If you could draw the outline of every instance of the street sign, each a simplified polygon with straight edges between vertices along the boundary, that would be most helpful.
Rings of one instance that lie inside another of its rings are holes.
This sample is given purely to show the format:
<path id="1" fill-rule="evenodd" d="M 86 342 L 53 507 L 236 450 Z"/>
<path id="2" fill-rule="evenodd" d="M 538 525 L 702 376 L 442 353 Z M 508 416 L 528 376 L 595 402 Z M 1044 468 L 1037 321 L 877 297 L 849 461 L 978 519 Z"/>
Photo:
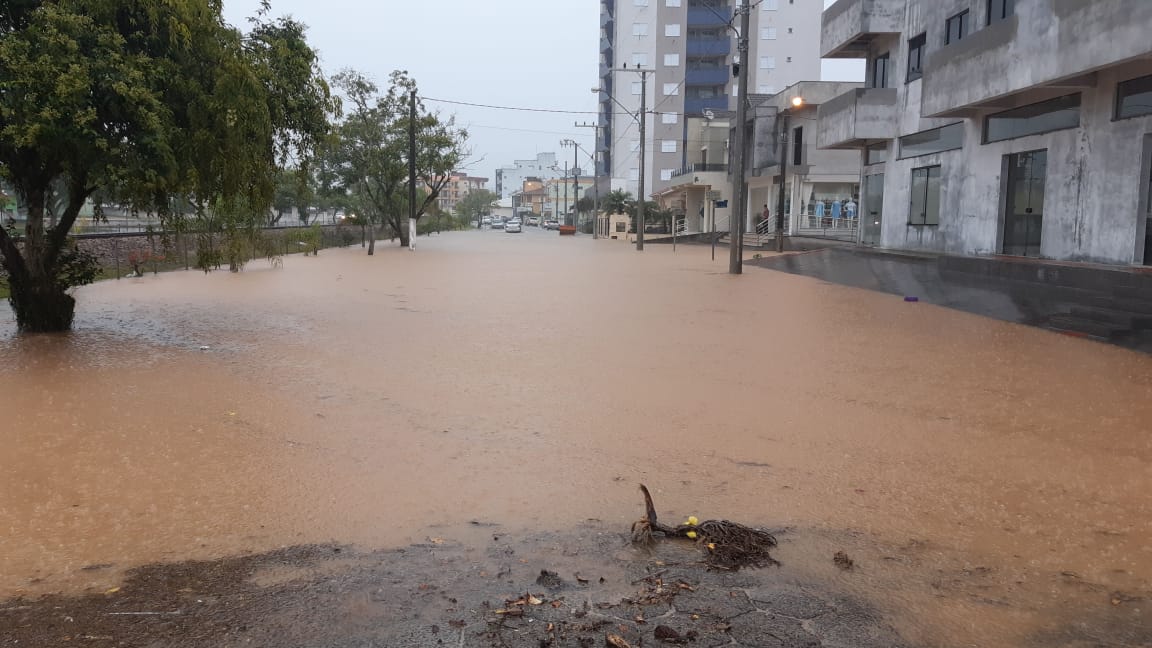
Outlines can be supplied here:
<path id="1" fill-rule="evenodd" d="M 716 201 L 715 202 L 715 207 L 720 208 L 727 208 L 728 206 L 728 200 L 718 200 Z"/>

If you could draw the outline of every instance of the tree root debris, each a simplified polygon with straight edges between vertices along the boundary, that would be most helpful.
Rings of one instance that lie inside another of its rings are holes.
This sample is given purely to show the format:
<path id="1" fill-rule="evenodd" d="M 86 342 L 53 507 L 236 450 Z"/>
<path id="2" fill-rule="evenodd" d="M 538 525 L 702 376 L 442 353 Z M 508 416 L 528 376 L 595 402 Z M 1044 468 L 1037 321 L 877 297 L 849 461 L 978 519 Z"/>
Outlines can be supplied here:
<path id="1" fill-rule="evenodd" d="M 645 500 L 646 515 L 632 525 L 632 543 L 649 546 L 655 542 L 657 533 L 669 538 L 694 539 L 705 555 L 705 564 L 714 569 L 734 571 L 744 568 L 757 568 L 781 565 L 770 555 L 769 550 L 777 546 L 776 538 L 768 532 L 726 520 L 707 520 L 693 524 L 688 523 L 672 527 L 660 523 L 649 490 L 641 483 L 640 488 Z"/>

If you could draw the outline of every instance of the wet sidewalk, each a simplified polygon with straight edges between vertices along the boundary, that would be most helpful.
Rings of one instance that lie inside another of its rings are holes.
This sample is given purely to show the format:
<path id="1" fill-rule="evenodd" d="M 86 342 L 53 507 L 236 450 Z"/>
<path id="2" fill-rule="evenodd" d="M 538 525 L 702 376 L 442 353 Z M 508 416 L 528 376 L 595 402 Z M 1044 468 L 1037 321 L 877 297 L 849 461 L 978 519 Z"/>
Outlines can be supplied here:
<path id="1" fill-rule="evenodd" d="M 839 248 L 820 249 L 806 253 L 751 260 L 751 265 L 817 278 L 828 282 L 887 293 L 997 319 L 1039 327 L 1069 335 L 1096 340 L 1152 354 L 1152 273 L 1135 268 L 1118 268 L 1085 264 L 1068 264 L 1018 258 L 904 254 L 860 248 Z"/>

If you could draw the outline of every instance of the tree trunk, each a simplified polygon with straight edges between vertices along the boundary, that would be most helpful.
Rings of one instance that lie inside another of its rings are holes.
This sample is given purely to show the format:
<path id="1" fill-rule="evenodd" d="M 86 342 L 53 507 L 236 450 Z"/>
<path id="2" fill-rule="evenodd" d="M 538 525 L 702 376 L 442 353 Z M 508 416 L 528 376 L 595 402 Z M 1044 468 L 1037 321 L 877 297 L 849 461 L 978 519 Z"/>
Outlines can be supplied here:
<path id="1" fill-rule="evenodd" d="M 52 280 L 30 279 L 18 281 L 11 277 L 10 282 L 11 294 L 10 301 L 16 316 L 18 329 L 22 332 L 37 333 L 64 332 L 70 330 L 74 317 L 75 299 Z"/>
<path id="2" fill-rule="evenodd" d="M 397 228 L 397 232 L 401 247 L 410 247 L 410 234 L 409 225 L 406 221 L 409 219 L 405 218 L 401 226 Z"/>
<path id="3" fill-rule="evenodd" d="M 371 234 L 369 238 L 368 249 L 367 255 L 374 256 L 375 241 L 377 237 L 376 234 L 376 229 L 374 225 L 371 225 L 368 230 Z"/>

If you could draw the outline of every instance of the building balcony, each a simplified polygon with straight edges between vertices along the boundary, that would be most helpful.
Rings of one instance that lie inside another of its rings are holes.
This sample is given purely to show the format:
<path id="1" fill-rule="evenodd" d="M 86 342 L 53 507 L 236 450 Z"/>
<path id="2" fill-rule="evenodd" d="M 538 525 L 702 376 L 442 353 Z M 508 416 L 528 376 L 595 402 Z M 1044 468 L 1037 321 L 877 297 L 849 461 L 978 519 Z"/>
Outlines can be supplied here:
<path id="1" fill-rule="evenodd" d="M 675 171 L 672 175 L 673 179 L 685 176 L 694 175 L 700 173 L 718 172 L 727 173 L 728 165 L 725 163 L 696 163 L 687 165 Z"/>
<path id="2" fill-rule="evenodd" d="M 730 39 L 726 38 L 714 39 L 689 38 L 686 42 L 686 55 L 691 56 L 726 56 L 731 53 L 732 44 Z"/>
<path id="3" fill-rule="evenodd" d="M 723 96 L 704 98 L 696 98 L 686 97 L 684 101 L 686 115 L 702 115 L 709 110 L 716 112 L 728 111 L 728 95 L 721 95 Z"/>
<path id="4" fill-rule="evenodd" d="M 686 71 L 685 86 L 709 86 L 726 85 L 729 79 L 730 73 L 728 67 L 720 67 L 716 68 L 690 68 Z"/>
<path id="5" fill-rule="evenodd" d="M 981 29 L 930 54 L 925 66 L 922 91 L 922 112 L 925 117 L 945 117 L 964 116 L 974 110 L 1009 108 L 1097 86 L 1095 72 L 1152 57 L 1152 46 L 1147 37 L 1148 25 L 1152 23 L 1152 2 L 1131 2 L 1127 0 L 1094 0 L 1090 2 L 1017 2 L 1015 15 Z"/>
<path id="6" fill-rule="evenodd" d="M 731 23 L 733 15 L 731 7 L 719 7 L 715 8 L 699 7 L 689 7 L 687 14 L 687 24 L 692 27 L 728 26 Z"/>
<path id="7" fill-rule="evenodd" d="M 859 148 L 873 141 L 893 139 L 897 133 L 897 91 L 893 88 L 859 88 L 843 94 L 818 106 L 817 144 L 818 148 Z"/>
<path id="8" fill-rule="evenodd" d="M 823 58 L 866 58 L 871 41 L 877 36 L 902 33 L 905 21 L 906 0 L 839 0 L 822 13 L 821 49 Z"/>

